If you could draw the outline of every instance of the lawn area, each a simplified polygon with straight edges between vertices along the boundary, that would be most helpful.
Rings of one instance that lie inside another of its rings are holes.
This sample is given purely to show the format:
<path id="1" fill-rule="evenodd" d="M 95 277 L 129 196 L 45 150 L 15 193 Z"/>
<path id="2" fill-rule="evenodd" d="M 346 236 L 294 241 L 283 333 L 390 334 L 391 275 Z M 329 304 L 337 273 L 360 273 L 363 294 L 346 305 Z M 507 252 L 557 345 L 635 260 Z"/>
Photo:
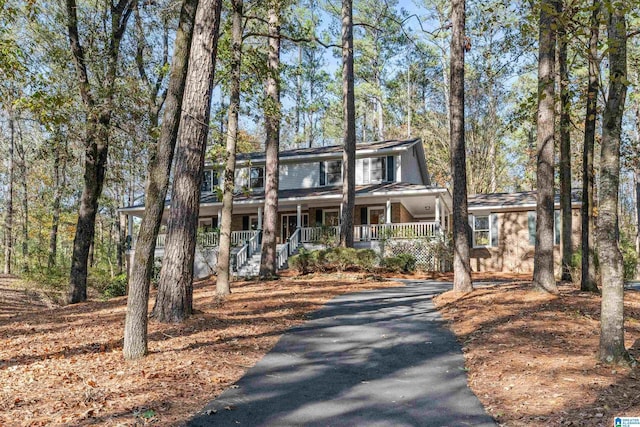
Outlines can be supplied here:
<path id="1" fill-rule="evenodd" d="M 436 303 L 463 345 L 470 386 L 490 414 L 505 426 L 612 426 L 614 416 L 640 416 L 640 372 L 636 369 L 604 366 L 596 359 L 599 337 L 600 296 L 578 291 L 575 285 L 563 284 L 557 297 L 532 291 L 530 281 L 521 281 L 478 289 L 461 297 L 449 292 L 436 298 Z M 640 358 L 640 292 L 630 290 L 625 293 L 626 345 L 636 359 Z"/>
<path id="2" fill-rule="evenodd" d="M 97 300 L 71 306 L 51 308 L 47 301 L 38 299 L 37 294 L 14 281 L 0 280 L 0 425 L 145 425 L 178 425 L 236 381 L 267 352 L 271 349 L 284 331 L 305 320 L 305 314 L 337 295 L 348 292 L 394 286 L 399 283 L 377 280 L 370 276 L 344 273 L 312 277 L 285 277 L 276 282 L 234 282 L 231 294 L 223 303 L 215 299 L 215 282 L 203 281 L 195 284 L 194 307 L 198 312 L 182 325 L 168 325 L 150 322 L 150 355 L 141 361 L 125 362 L 121 352 L 126 299 Z"/>
<path id="3" fill-rule="evenodd" d="M 194 301 L 196 314 L 185 323 L 173 326 L 150 322 L 150 355 L 141 361 L 127 362 L 122 359 L 122 336 L 126 299 L 121 297 L 106 301 L 94 300 L 73 306 L 57 307 L 30 288 L 25 290 L 19 281 L 0 280 L 0 425 L 179 425 L 232 384 L 270 350 L 285 330 L 304 321 L 306 314 L 341 293 L 401 285 L 369 275 L 350 273 L 336 273 L 313 276 L 287 276 L 272 282 L 235 282 L 232 294 L 223 302 L 215 300 L 215 282 L 206 280 L 195 284 Z M 530 291 L 530 277 L 475 275 L 474 280 L 502 279 L 501 285 L 480 288 L 462 297 L 447 293 L 435 299 L 437 304 L 464 347 L 470 385 L 490 413 L 504 426 L 610 426 L 614 415 L 640 415 L 640 384 L 637 370 L 603 366 L 597 360 L 599 297 L 577 291 L 572 285 L 561 285 L 558 298 Z M 627 345 L 635 356 L 640 358 L 640 292 L 630 291 L 626 293 Z M 405 278 L 435 278 L 427 274 L 415 274 Z M 451 280 L 451 275 L 435 275 L 436 279 Z"/>

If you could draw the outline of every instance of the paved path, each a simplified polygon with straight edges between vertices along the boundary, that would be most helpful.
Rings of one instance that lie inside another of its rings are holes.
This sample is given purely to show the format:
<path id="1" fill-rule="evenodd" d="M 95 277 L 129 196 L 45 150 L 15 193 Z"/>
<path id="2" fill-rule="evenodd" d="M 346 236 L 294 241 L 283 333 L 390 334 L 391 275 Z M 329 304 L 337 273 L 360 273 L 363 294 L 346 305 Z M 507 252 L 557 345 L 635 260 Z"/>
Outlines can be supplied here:
<path id="1" fill-rule="evenodd" d="M 467 386 L 463 355 L 454 335 L 445 329 L 431 299 L 434 295 L 450 288 L 448 284 L 430 281 L 406 281 L 408 286 L 345 295 L 335 298 L 319 311 L 312 313 L 310 321 L 284 334 L 275 347 L 234 386 L 222 394 L 189 422 L 190 426 L 433 426 L 497 426 Z"/>

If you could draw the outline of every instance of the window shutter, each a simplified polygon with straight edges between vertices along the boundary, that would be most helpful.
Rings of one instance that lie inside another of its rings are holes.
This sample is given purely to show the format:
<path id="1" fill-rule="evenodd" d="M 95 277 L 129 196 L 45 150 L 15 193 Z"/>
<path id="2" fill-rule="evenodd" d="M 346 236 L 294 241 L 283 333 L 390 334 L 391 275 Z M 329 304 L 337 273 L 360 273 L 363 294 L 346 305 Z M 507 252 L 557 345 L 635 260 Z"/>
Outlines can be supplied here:
<path id="1" fill-rule="evenodd" d="M 497 247 L 498 245 L 499 240 L 498 235 L 499 231 L 498 224 L 498 215 L 494 213 L 490 215 L 491 238 L 491 246 L 493 247 Z"/>
<path id="2" fill-rule="evenodd" d="M 322 209 L 316 209 L 315 214 L 315 219 L 316 225 L 322 225 Z"/>
<path id="3" fill-rule="evenodd" d="M 467 232 L 468 242 L 470 247 L 475 247 L 475 243 L 473 237 L 473 232 L 474 226 L 473 228 L 474 216 L 470 214 L 468 216 L 468 223 Z"/>
<path id="4" fill-rule="evenodd" d="M 534 211 L 528 211 L 528 221 L 529 241 L 530 245 L 535 245 L 536 223 L 536 212 Z"/>
<path id="5" fill-rule="evenodd" d="M 387 170 L 387 177 L 386 181 L 390 182 L 394 182 L 395 180 L 395 166 L 394 161 L 395 157 L 393 156 L 387 156 L 387 160 L 386 164 Z"/>
<path id="6" fill-rule="evenodd" d="M 245 230 L 249 230 L 249 216 L 246 215 L 242 217 L 242 229 Z"/>
<path id="7" fill-rule="evenodd" d="M 367 225 L 368 223 L 367 212 L 367 208 L 365 207 L 361 207 L 360 212 L 361 220 L 361 224 L 363 225 Z"/>
<path id="8" fill-rule="evenodd" d="M 554 244 L 556 245 L 560 245 L 561 235 L 560 228 L 561 230 L 561 225 L 560 210 L 554 210 Z"/>
<path id="9" fill-rule="evenodd" d="M 319 185 L 322 186 L 326 185 L 325 166 L 325 164 L 322 160 L 320 163 L 320 170 Z"/>

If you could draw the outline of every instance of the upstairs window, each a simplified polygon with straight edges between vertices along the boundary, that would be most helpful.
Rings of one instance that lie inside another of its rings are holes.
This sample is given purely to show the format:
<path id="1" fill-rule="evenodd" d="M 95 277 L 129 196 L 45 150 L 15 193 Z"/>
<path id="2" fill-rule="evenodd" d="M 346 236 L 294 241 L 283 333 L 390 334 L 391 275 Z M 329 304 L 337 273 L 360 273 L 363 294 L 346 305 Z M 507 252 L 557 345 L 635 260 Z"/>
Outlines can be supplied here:
<path id="1" fill-rule="evenodd" d="M 361 183 L 365 184 L 387 182 L 394 181 L 394 156 L 387 156 L 385 157 L 379 157 L 358 159 L 356 162 L 357 176 L 361 176 Z"/>
<path id="2" fill-rule="evenodd" d="M 205 170 L 203 175 L 203 179 L 201 185 L 201 192 L 212 192 L 214 188 L 216 188 L 219 184 L 218 175 L 217 171 L 213 170 Z"/>
<path id="3" fill-rule="evenodd" d="M 320 162 L 320 186 L 329 185 L 334 185 L 342 183 L 342 163 L 339 159 L 335 161 Z"/>
<path id="4" fill-rule="evenodd" d="M 250 180 L 249 184 L 251 189 L 259 189 L 264 188 L 264 167 L 250 167 Z"/>

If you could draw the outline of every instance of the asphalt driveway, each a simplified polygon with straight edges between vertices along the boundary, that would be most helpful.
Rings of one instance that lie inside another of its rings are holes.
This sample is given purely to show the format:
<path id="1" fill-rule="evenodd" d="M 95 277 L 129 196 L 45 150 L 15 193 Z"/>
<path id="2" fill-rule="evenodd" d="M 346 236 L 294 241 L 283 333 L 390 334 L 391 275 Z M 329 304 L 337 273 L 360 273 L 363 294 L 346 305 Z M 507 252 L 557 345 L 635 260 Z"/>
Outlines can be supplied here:
<path id="1" fill-rule="evenodd" d="M 450 288 L 450 284 L 432 281 L 405 281 L 407 286 L 344 295 L 334 299 L 321 309 L 311 314 L 308 322 L 284 334 L 275 347 L 241 379 L 188 422 L 189 426 L 469 426 L 497 426 L 484 410 L 476 396 L 468 388 L 461 349 L 453 334 L 446 329 L 432 302 L 433 296 Z"/>

